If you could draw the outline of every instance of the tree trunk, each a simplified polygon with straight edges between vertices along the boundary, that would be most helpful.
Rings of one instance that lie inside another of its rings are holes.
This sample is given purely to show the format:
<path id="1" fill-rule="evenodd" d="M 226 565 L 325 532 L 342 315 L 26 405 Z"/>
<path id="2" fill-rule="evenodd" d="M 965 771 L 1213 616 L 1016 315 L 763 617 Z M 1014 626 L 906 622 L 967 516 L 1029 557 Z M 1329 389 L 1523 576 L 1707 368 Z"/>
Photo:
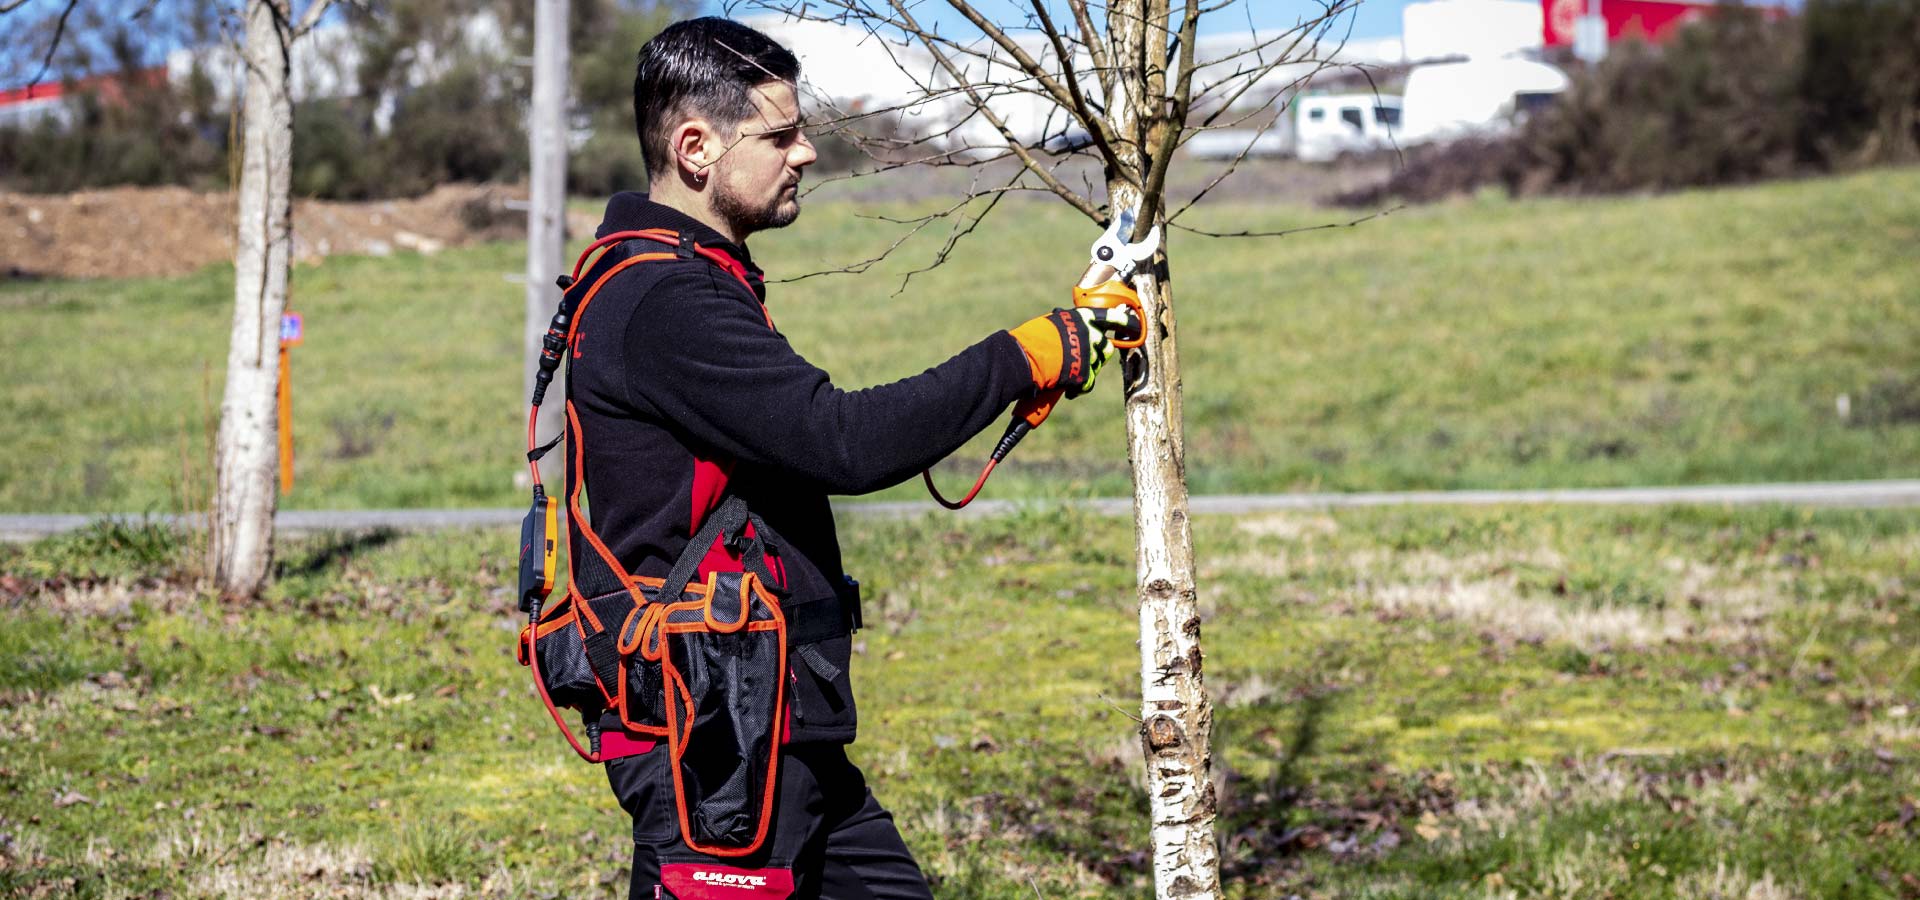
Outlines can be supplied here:
<path id="1" fill-rule="evenodd" d="M 1142 690 L 1142 735 L 1150 806 L 1155 896 L 1161 900 L 1212 900 L 1220 895 L 1218 855 L 1213 828 L 1218 802 L 1211 778 L 1211 705 L 1203 684 L 1201 639 L 1185 470 L 1180 373 L 1169 281 L 1164 267 L 1148 267 L 1133 278 L 1145 315 L 1144 373 L 1135 374 L 1130 366 L 1125 408 L 1134 492 Z M 1165 96 L 1166 71 L 1161 67 L 1168 7 L 1166 0 L 1116 0 L 1109 9 L 1109 32 L 1117 74 L 1108 110 L 1137 171 L 1149 170 L 1145 147 L 1160 146 L 1161 129 L 1175 126 L 1157 119 L 1157 98 Z M 1127 180 L 1109 175 L 1109 210 L 1141 208 L 1141 191 Z"/>
<path id="2" fill-rule="evenodd" d="M 271 6 L 267 0 L 249 0 L 246 9 L 246 83 L 242 113 L 243 157 L 238 195 L 235 261 L 235 305 L 216 453 L 216 479 L 211 549 L 213 582 L 225 597 L 246 598 L 256 596 L 267 578 L 272 557 L 273 518 L 277 503 L 277 410 L 279 321 L 286 305 L 291 238 L 290 213 L 290 167 L 293 130 L 289 77 L 292 34 L 288 10 Z"/>
<path id="3" fill-rule="evenodd" d="M 565 236 L 566 100 L 569 64 L 568 31 L 569 0 L 537 0 L 533 81 L 529 125 L 531 165 L 525 292 L 524 381 L 520 410 L 531 395 L 544 338 L 561 296 L 554 279 L 562 272 Z M 542 404 L 539 431 L 542 442 L 560 432 L 564 403 L 548 402 Z M 564 367 L 556 376 L 548 397 L 564 395 Z M 562 466 L 549 466 L 545 471 L 548 479 L 559 478 Z M 516 471 L 526 473 L 524 465 Z"/>

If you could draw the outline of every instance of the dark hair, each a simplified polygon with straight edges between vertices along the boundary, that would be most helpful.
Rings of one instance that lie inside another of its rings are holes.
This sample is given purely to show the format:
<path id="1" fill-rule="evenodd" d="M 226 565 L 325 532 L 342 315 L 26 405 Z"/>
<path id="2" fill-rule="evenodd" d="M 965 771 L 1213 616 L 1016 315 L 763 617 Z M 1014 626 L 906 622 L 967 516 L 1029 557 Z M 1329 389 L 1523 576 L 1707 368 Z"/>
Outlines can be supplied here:
<path id="1" fill-rule="evenodd" d="M 691 115 L 706 118 L 722 131 L 730 132 L 756 111 L 751 92 L 753 87 L 776 81 L 797 82 L 800 66 L 793 54 L 766 35 L 737 22 L 720 17 L 702 17 L 673 24 L 648 41 L 639 51 L 634 86 L 634 105 L 636 128 L 649 175 L 655 177 L 671 170 L 673 157 L 669 145 L 670 130 Z"/>

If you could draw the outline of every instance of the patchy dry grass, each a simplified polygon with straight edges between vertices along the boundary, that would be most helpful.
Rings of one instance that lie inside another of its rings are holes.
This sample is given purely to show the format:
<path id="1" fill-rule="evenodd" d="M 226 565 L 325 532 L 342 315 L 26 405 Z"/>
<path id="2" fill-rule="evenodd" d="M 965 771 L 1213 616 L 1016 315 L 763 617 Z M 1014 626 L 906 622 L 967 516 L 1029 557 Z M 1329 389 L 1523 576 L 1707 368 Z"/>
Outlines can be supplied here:
<path id="1" fill-rule="evenodd" d="M 1223 860 L 1233 898 L 1912 897 L 1920 888 L 1920 515 L 1910 512 L 1490 509 L 1362 511 L 1195 521 L 1205 580 L 1207 675 L 1215 700 Z M 0 555 L 0 897 L 615 896 L 628 866 L 627 826 L 596 771 L 571 760 L 510 656 L 509 533 L 321 537 L 287 546 L 281 580 L 261 604 L 233 608 L 197 594 L 159 541 L 51 542 Z M 1145 805 L 1132 707 L 1137 656 L 1126 521 L 1034 509 L 1006 519 L 850 523 L 843 537 L 871 598 L 855 668 L 865 716 L 856 755 L 944 898 L 1139 897 L 1146 889 Z"/>

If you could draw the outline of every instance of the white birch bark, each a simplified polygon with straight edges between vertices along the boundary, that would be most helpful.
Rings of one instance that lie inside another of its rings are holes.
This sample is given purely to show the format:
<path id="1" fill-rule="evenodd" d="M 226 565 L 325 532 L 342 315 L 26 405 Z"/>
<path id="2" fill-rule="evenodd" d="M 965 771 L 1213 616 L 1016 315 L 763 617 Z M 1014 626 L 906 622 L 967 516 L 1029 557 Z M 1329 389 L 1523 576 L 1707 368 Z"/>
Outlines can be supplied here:
<path id="1" fill-rule="evenodd" d="M 248 0 L 245 12 L 246 81 L 241 132 L 243 144 L 236 222 L 235 303 L 216 452 L 216 478 L 211 549 L 214 584 L 225 596 L 243 598 L 257 595 L 270 571 L 278 473 L 277 412 L 279 322 L 286 305 L 291 244 L 290 171 L 293 132 L 289 72 L 293 34 L 288 11 L 263 0 Z"/>
<path id="2" fill-rule="evenodd" d="M 1185 471 L 1180 372 L 1175 343 L 1176 328 L 1165 269 L 1149 266 L 1133 278 L 1146 318 L 1145 375 L 1129 385 L 1125 408 L 1134 493 L 1142 687 L 1141 720 L 1151 820 L 1152 866 L 1157 900 L 1212 900 L 1220 895 L 1218 855 L 1214 832 L 1217 800 L 1211 776 L 1211 705 L 1203 682 L 1201 638 Z M 1146 133 L 1158 98 L 1165 96 L 1166 71 L 1153 62 L 1164 55 L 1164 34 L 1167 0 L 1116 0 L 1109 8 L 1109 40 L 1117 72 L 1109 102 L 1114 127 L 1136 172 L 1149 170 L 1143 146 L 1159 146 L 1157 128 L 1173 127 L 1163 121 Z M 1141 191 L 1127 179 L 1114 177 L 1108 185 L 1111 210 L 1140 207 Z"/>
<path id="3" fill-rule="evenodd" d="M 569 66 L 568 29 L 569 0 L 537 0 L 532 95 L 528 127 L 531 159 L 525 292 L 524 381 L 520 411 L 532 393 L 544 336 L 561 298 L 554 279 L 563 271 L 565 193 L 566 147 L 566 98 Z M 557 372 L 540 411 L 539 438 L 544 442 L 560 431 L 564 404 L 553 399 L 564 395 L 564 368 Z M 543 477 L 556 480 L 563 469 L 558 465 L 545 468 Z"/>

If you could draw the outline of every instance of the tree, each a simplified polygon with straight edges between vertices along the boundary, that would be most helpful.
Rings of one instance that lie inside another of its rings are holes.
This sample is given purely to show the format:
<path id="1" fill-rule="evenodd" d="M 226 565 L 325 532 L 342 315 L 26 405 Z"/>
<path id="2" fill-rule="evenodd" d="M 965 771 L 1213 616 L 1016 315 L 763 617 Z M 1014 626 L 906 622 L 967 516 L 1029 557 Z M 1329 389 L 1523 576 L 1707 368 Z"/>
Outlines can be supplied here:
<path id="1" fill-rule="evenodd" d="M 296 26 L 291 0 L 247 0 L 244 12 L 245 87 L 239 127 L 242 142 L 235 243 L 235 303 L 219 429 L 216 440 L 216 486 L 212 512 L 211 567 L 214 584 L 225 597 L 255 597 L 269 576 L 278 492 L 277 404 L 279 323 L 287 302 L 292 232 L 290 190 L 293 135 L 293 102 L 290 79 L 293 43 L 319 21 L 332 0 L 311 0 Z"/>
<path id="2" fill-rule="evenodd" d="M 944 0 L 969 27 L 956 36 L 922 22 L 926 5 L 908 0 L 749 0 L 738 8 L 773 10 L 793 19 L 854 25 L 885 51 L 913 90 L 909 101 L 854 111 L 835 108 L 831 98 L 814 98 L 832 113 L 824 129 L 861 147 L 877 164 L 860 175 L 906 166 L 961 166 L 977 169 L 975 181 L 1000 175 L 943 210 L 907 222 L 913 232 L 950 218 L 954 227 L 932 264 L 938 265 L 1010 191 L 1046 191 L 1102 225 L 1119 210 L 1136 209 L 1136 241 L 1157 223 L 1170 228 L 1241 163 L 1261 136 L 1283 121 L 1273 101 L 1336 63 L 1338 43 L 1325 40 L 1358 0 L 1326 0 L 1288 29 L 1253 34 L 1244 45 L 1205 60 L 1195 58 L 1199 25 L 1204 17 L 1231 12 L 1238 0 L 1108 0 L 1101 22 L 1091 0 L 1008 0 L 1019 14 L 996 21 L 970 0 Z M 1204 685 L 1181 418 L 1181 382 L 1170 268 L 1164 256 L 1133 278 L 1147 321 L 1146 344 L 1126 359 L 1125 410 L 1133 480 L 1142 685 L 1140 733 L 1147 774 L 1156 897 L 1213 898 L 1221 893 L 1213 825 L 1217 800 L 1211 781 L 1211 708 Z M 1167 202 L 1168 174 L 1183 143 L 1201 131 L 1229 128 L 1245 129 L 1248 145 L 1176 211 Z M 1101 165 L 1106 203 L 1076 191 L 1061 174 L 1075 157 L 1090 157 Z M 939 125 L 902 132 L 908 113 Z M 836 271 L 863 271 L 877 258 Z"/>
<path id="3" fill-rule="evenodd" d="M 292 236 L 290 191 L 293 135 L 292 52 L 294 42 L 320 22 L 333 0 L 310 0 L 296 24 L 292 0 L 246 0 L 242 14 L 245 81 L 239 130 L 243 145 L 236 218 L 235 301 L 225 385 L 215 449 L 215 489 L 209 557 L 214 586 L 226 597 L 253 597 L 261 590 L 270 572 L 278 468 L 277 415 L 279 322 L 286 306 Z M 82 0 L 66 0 L 37 28 L 48 35 L 34 82 L 48 74 Z M 132 0 L 96 0 L 94 13 L 110 6 L 133 21 L 152 16 L 162 0 L 141 0 L 131 9 L 119 9 Z M 0 14 L 16 13 L 30 0 L 0 0 Z M 180 19 L 205 23 L 208 12 L 204 9 Z M 85 70 L 84 57 L 74 68 Z"/>

